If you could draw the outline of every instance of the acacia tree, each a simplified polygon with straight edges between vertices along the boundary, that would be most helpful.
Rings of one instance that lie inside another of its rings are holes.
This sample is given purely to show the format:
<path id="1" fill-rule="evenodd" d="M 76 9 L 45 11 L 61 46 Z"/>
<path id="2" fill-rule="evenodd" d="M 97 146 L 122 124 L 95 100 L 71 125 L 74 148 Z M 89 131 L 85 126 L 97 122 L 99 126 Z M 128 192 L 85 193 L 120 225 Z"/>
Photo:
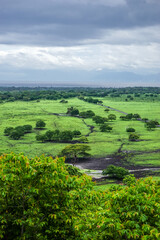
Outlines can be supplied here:
<path id="1" fill-rule="evenodd" d="M 73 166 L 77 161 L 78 157 L 86 157 L 90 156 L 90 154 L 86 152 L 91 150 L 89 146 L 85 144 L 72 144 L 67 146 L 61 151 L 61 153 L 60 154 L 67 157 L 71 157 L 73 160 Z"/>

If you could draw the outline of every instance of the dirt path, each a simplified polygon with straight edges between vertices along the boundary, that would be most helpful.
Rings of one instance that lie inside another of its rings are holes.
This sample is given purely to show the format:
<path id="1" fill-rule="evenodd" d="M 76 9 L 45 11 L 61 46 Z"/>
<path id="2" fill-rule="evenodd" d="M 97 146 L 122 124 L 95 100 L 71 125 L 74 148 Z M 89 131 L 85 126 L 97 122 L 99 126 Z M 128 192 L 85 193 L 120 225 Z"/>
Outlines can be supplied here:
<path id="1" fill-rule="evenodd" d="M 117 109 L 113 108 L 109 106 L 106 106 L 102 104 L 96 104 L 102 106 L 106 108 L 111 109 L 111 110 L 116 111 L 125 115 L 129 114 L 128 113 L 121 111 Z"/>

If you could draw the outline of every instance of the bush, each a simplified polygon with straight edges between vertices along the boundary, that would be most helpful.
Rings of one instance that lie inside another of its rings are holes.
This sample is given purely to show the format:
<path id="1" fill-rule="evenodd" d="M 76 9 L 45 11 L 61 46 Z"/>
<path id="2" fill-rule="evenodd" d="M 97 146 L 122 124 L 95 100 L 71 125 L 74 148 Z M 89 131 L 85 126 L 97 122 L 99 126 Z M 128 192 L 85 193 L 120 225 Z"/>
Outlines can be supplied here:
<path id="1" fill-rule="evenodd" d="M 23 126 L 25 133 L 30 133 L 32 130 L 32 126 L 30 125 L 23 125 Z"/>
<path id="2" fill-rule="evenodd" d="M 78 142 L 83 143 L 87 143 L 88 142 L 88 138 L 84 136 L 80 137 L 78 140 Z"/>
<path id="3" fill-rule="evenodd" d="M 91 110 L 87 110 L 89 111 L 84 112 L 86 111 L 82 112 L 80 112 L 79 115 L 84 118 L 91 118 L 96 115 L 95 114 L 92 110 Z"/>
<path id="4" fill-rule="evenodd" d="M 135 132 L 135 129 L 133 128 L 128 128 L 127 127 L 126 132 Z"/>
<path id="5" fill-rule="evenodd" d="M 44 121 L 42 120 L 38 120 L 36 123 L 36 128 L 39 128 L 40 129 L 45 127 L 46 125 Z"/>
<path id="6" fill-rule="evenodd" d="M 112 129 L 112 127 L 107 124 L 102 124 L 100 127 L 100 131 L 103 132 L 110 132 Z"/>
<path id="7" fill-rule="evenodd" d="M 112 120 L 110 121 L 115 120 L 116 120 L 116 115 L 114 114 L 109 114 L 108 116 L 108 120 Z"/>
<path id="8" fill-rule="evenodd" d="M 80 136 L 81 134 L 82 133 L 78 130 L 74 130 L 73 133 L 74 137 Z"/>
<path id="9" fill-rule="evenodd" d="M 134 133 L 130 133 L 129 137 L 129 141 L 137 141 L 139 139 L 139 135 L 138 135 Z"/>
<path id="10" fill-rule="evenodd" d="M 108 176 L 114 178 L 119 179 L 123 179 L 127 174 L 128 176 L 129 172 L 127 169 L 121 167 L 113 166 L 115 165 L 111 165 L 109 166 L 104 170 L 103 170 L 102 174 L 105 175 L 110 175 Z"/>
<path id="11" fill-rule="evenodd" d="M 15 128 L 11 127 L 6 127 L 4 131 L 4 135 L 7 136 L 9 136 L 13 130 Z"/>
<path id="12" fill-rule="evenodd" d="M 14 130 L 9 134 L 11 135 L 9 135 L 11 139 L 15 140 L 19 140 L 21 137 L 21 136 L 25 135 L 15 130 Z"/>

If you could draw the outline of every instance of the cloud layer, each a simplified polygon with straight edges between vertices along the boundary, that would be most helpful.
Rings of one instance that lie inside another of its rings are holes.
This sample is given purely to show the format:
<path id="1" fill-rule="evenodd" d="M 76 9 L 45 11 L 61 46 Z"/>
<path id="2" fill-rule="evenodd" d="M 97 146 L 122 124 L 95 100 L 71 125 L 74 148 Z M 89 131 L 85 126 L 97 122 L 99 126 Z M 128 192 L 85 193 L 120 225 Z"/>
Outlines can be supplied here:
<path id="1" fill-rule="evenodd" d="M 156 0 L 59 0 L 1 0 L 0 17 L 0 72 L 4 69 L 25 69 L 41 70 L 70 69 L 77 69 L 81 70 L 94 71 L 110 70 L 115 71 L 127 71 L 141 74 L 154 73 L 160 73 L 160 1 Z"/>

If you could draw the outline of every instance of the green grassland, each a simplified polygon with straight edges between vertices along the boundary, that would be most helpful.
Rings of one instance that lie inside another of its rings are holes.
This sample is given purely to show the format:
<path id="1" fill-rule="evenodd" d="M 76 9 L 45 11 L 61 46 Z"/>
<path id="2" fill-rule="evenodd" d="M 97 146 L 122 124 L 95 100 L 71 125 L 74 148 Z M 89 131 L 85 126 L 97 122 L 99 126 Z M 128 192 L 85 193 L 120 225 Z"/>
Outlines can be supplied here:
<path id="1" fill-rule="evenodd" d="M 150 155 L 144 152 L 152 152 L 160 149 L 160 128 L 157 128 L 153 131 L 149 131 L 144 127 L 144 123 L 140 121 L 123 121 L 118 118 L 124 114 L 111 110 L 108 113 L 104 111 L 106 107 L 82 101 L 77 98 L 70 98 L 66 104 L 62 103 L 58 100 L 42 100 L 39 102 L 35 101 L 25 102 L 18 101 L 14 102 L 8 102 L 0 104 L 0 152 L 8 153 L 12 151 L 16 153 L 21 152 L 31 157 L 42 154 L 56 156 L 68 143 L 53 143 L 51 142 L 41 143 L 35 140 L 36 134 L 44 133 L 48 130 L 80 130 L 83 136 L 90 132 L 88 125 L 91 125 L 95 127 L 93 133 L 90 134 L 88 138 L 91 149 L 90 154 L 96 157 L 104 157 L 116 153 L 122 144 L 124 144 L 122 150 L 132 152 L 141 152 L 144 154 L 135 156 L 135 160 L 136 164 L 149 164 L 158 165 L 158 161 L 159 155 L 152 153 L 151 157 L 147 157 Z M 150 119 L 160 121 L 160 102 L 138 102 L 136 101 L 128 102 L 110 99 L 106 97 L 102 99 L 104 105 L 109 106 L 128 113 L 139 113 L 142 118 L 146 117 Z M 105 117 L 112 113 L 116 114 L 117 120 L 109 123 L 113 128 L 112 132 L 100 132 L 99 125 L 95 124 L 92 119 L 85 119 L 86 125 L 81 118 L 66 116 L 58 116 L 52 115 L 53 113 L 66 114 L 67 108 L 72 106 L 78 108 L 80 112 L 82 111 L 91 110 L 95 112 L 95 114 L 100 116 Z M 5 127 L 15 127 L 20 125 L 31 124 L 34 128 L 37 120 L 41 119 L 45 121 L 46 125 L 45 130 L 38 130 L 34 129 L 32 133 L 26 135 L 19 140 L 12 140 L 3 134 Z M 125 129 L 129 127 L 133 127 L 136 129 L 136 133 L 140 135 L 140 141 L 136 142 L 132 142 L 128 141 L 128 134 Z"/>

